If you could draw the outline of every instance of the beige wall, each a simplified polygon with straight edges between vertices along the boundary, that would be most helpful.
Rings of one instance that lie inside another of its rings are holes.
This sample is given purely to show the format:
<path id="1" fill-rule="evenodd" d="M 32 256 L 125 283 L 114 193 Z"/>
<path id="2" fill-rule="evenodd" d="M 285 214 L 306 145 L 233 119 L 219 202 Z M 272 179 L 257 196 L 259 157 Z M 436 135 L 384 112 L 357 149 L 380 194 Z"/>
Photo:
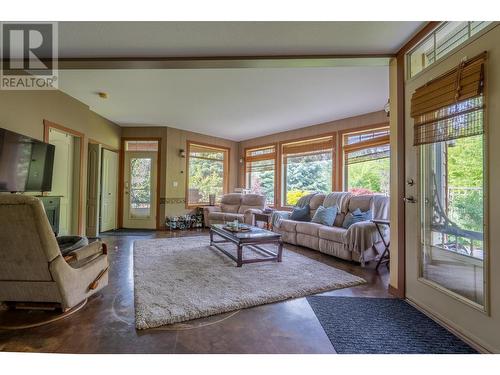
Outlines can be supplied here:
<path id="1" fill-rule="evenodd" d="M 125 127 L 123 130 L 123 137 L 150 137 L 161 138 L 161 143 L 160 200 L 160 221 L 163 226 L 165 216 L 181 215 L 192 210 L 186 210 L 185 203 L 186 173 L 186 166 L 187 158 L 181 158 L 179 155 L 180 148 L 186 150 L 187 141 L 195 141 L 220 146 L 224 146 L 230 148 L 229 172 L 228 176 L 229 182 L 229 191 L 232 192 L 237 185 L 238 167 L 238 143 L 220 138 L 168 127 Z M 177 186 L 173 186 L 176 182 Z"/>
<path id="2" fill-rule="evenodd" d="M 255 147 L 272 143 L 292 140 L 314 136 L 329 133 L 333 133 L 349 129 L 353 130 L 373 125 L 384 124 L 389 122 L 386 114 L 383 110 L 362 115 L 314 125 L 302 128 L 247 140 L 240 143 L 239 152 L 239 158 L 244 158 L 244 151 L 246 148 Z M 240 188 L 245 186 L 244 166 L 238 163 L 240 168 L 238 182 Z M 339 179 L 339 175 L 342 171 L 337 168 L 337 175 L 334 177 L 338 185 Z M 341 140 L 337 135 L 337 150 L 340 150 Z M 336 187 L 337 191 L 342 189 L 340 185 Z"/>
<path id="3" fill-rule="evenodd" d="M 410 104 L 411 96 L 416 89 L 430 80 L 458 66 L 462 59 L 474 57 L 484 51 L 488 51 L 488 59 L 485 72 L 486 82 L 486 147 L 488 179 L 486 186 L 487 203 L 486 208 L 487 229 L 486 245 L 488 246 L 487 283 L 489 311 L 483 312 L 433 287 L 419 279 L 418 265 L 419 243 L 418 205 L 407 205 L 406 214 L 406 294 L 408 299 L 470 340 L 491 352 L 500 353 L 500 233 L 497 229 L 500 218 L 500 147 L 500 105 L 500 34 L 500 26 L 497 26 L 478 38 L 472 40 L 457 51 L 407 82 L 405 86 L 405 109 L 407 177 L 411 177 L 417 174 L 416 151 L 412 147 L 413 121 L 410 115 Z M 418 196 L 418 187 L 407 187 L 407 194 Z"/>
<path id="4" fill-rule="evenodd" d="M 85 134 L 83 170 L 83 205 L 81 225 L 84 229 L 86 218 L 86 211 L 85 207 L 87 186 L 87 146 L 89 138 L 117 148 L 120 146 L 121 128 L 115 124 L 92 112 L 88 106 L 60 91 L 0 91 L 0 127 L 38 139 L 43 140 L 44 132 L 43 119 L 47 120 L 79 132 Z"/>

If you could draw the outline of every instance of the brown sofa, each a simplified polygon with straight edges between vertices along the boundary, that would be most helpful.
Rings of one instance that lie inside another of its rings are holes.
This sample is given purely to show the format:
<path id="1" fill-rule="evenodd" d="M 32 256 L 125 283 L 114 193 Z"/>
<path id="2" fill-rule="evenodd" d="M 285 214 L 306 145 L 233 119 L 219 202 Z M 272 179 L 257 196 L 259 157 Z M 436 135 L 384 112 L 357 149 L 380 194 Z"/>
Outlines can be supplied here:
<path id="1" fill-rule="evenodd" d="M 237 220 L 242 223 L 253 225 L 253 214 L 262 212 L 265 206 L 265 195 L 249 194 L 231 193 L 222 196 L 220 205 L 216 206 L 208 206 L 204 207 L 204 218 L 205 226 L 208 227 L 213 224 L 221 224 L 232 221 Z"/>
<path id="2" fill-rule="evenodd" d="M 330 207 L 335 205 L 339 208 L 333 227 L 310 222 L 301 222 L 290 220 L 290 212 L 278 212 L 274 215 L 279 215 L 279 220 L 273 219 L 273 230 L 282 235 L 283 241 L 292 244 L 306 247 L 347 260 L 352 260 L 363 264 L 376 258 L 384 250 L 382 240 L 374 224 L 370 220 L 354 224 L 347 229 L 343 228 L 342 224 L 347 213 L 352 212 L 358 208 L 362 211 L 372 210 L 373 218 L 389 220 L 389 198 L 380 194 L 355 196 L 347 192 L 335 192 L 328 194 L 313 194 L 308 201 L 310 208 L 310 217 L 312 217 L 319 206 Z M 384 238 L 389 239 L 389 228 L 384 228 Z"/>
<path id="3" fill-rule="evenodd" d="M 40 200 L 32 196 L 7 194 L 0 194 L 0 302 L 39 302 L 59 304 L 64 311 L 75 306 L 108 285 L 108 261 L 105 245 L 99 241 L 94 242 L 75 251 L 64 257 L 61 252 Z"/>

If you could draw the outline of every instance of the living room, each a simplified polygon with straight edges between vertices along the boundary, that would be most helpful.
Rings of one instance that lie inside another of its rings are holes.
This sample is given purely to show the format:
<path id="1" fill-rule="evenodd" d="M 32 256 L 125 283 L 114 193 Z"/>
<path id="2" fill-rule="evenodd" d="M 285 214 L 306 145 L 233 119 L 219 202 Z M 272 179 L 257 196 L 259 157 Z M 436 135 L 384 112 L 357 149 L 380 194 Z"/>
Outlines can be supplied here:
<path id="1" fill-rule="evenodd" d="M 3 40 L 0 115 L 0 351 L 71 354 L 448 354 L 499 353 L 495 247 L 497 233 L 489 229 L 496 217 L 497 151 L 494 147 L 496 108 L 499 23 L 494 21 L 337 21 L 319 22 L 85 21 L 15 22 L 15 14 L 2 24 Z M 38 34 L 52 43 L 34 49 L 23 59 L 22 35 Z"/>

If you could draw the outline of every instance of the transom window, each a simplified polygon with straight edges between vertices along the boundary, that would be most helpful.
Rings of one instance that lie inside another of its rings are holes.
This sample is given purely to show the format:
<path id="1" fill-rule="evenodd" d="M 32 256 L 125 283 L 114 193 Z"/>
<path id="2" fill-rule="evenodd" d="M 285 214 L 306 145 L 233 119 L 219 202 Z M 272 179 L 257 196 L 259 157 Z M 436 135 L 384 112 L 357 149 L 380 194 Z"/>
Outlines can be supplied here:
<path id="1" fill-rule="evenodd" d="M 462 21 L 460 22 L 444 22 L 433 32 L 412 50 L 407 54 L 408 76 L 411 78 L 440 59 L 453 49 L 462 44 L 476 34 L 492 23 L 489 21 Z"/>
<path id="2" fill-rule="evenodd" d="M 246 188 L 250 190 L 251 193 L 265 195 L 267 205 L 271 206 L 275 206 L 275 189 L 276 167 L 276 146 L 273 145 L 247 150 L 245 151 Z"/>
<path id="3" fill-rule="evenodd" d="M 389 127 L 383 127 L 359 132 L 347 133 L 343 135 L 344 175 L 344 189 L 355 194 L 369 194 L 378 193 L 389 194 L 390 174 L 390 148 Z"/>
<path id="4" fill-rule="evenodd" d="M 303 196 L 313 192 L 331 192 L 333 187 L 334 165 L 334 136 L 323 137 L 282 144 L 282 206 L 293 206 Z"/>
<path id="5" fill-rule="evenodd" d="M 208 205 L 210 200 L 209 198 L 213 193 L 217 200 L 228 191 L 228 180 L 227 176 L 228 170 L 228 159 L 229 149 L 220 147 L 199 144 L 188 142 L 187 164 L 188 170 L 187 175 L 188 205 Z"/>

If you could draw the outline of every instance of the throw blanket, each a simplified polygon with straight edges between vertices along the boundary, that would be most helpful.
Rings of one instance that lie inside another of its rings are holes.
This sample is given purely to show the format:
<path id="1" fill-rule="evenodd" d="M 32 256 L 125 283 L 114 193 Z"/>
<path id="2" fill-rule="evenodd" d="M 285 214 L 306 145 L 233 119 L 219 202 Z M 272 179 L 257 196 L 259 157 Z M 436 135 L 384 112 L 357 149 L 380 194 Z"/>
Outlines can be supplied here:
<path id="1" fill-rule="evenodd" d="M 379 243 L 382 239 L 378 232 L 375 224 L 371 222 L 360 222 L 352 225 L 346 233 L 348 246 L 349 250 L 360 254 L 360 261 L 363 266 L 364 262 L 364 255 L 365 251 L 372 251 L 375 244 Z M 372 195 L 371 208 L 374 218 L 388 220 L 390 215 L 389 204 L 389 199 L 382 195 Z M 380 227 L 385 240 L 388 241 L 390 232 L 387 226 L 384 225 Z"/>
<path id="2" fill-rule="evenodd" d="M 326 195 L 326 196 L 323 202 L 323 206 L 327 208 L 336 206 L 338 209 L 338 213 L 343 212 L 345 211 L 346 207 L 344 207 L 345 203 L 347 200 L 351 195 L 350 193 L 344 192 L 333 192 Z"/>
<path id="3" fill-rule="evenodd" d="M 289 219 L 291 214 L 291 212 L 287 211 L 274 211 L 271 217 L 271 223 L 273 227 L 275 227 L 279 228 L 282 220 L 285 219 Z M 304 196 L 300 198 L 299 199 L 296 205 L 296 207 L 300 207 L 300 208 L 304 207 L 309 204 L 313 196 L 314 196 L 318 193 L 315 192 Z"/>

